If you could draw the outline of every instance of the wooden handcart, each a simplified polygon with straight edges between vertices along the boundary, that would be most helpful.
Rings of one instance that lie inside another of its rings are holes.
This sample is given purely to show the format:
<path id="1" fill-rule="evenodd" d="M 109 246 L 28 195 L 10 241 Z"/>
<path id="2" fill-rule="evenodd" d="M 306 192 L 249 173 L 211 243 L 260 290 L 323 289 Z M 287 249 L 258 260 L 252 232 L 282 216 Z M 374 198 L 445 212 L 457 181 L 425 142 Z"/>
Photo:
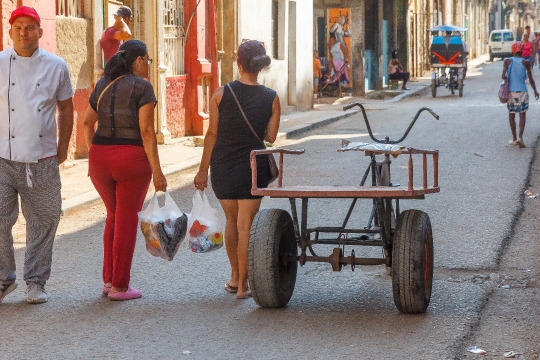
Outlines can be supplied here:
<path id="1" fill-rule="evenodd" d="M 248 261 L 249 283 L 254 300 L 261 307 L 276 308 L 286 306 L 294 291 L 298 264 L 303 265 L 308 262 L 328 262 L 334 271 L 340 271 L 344 265 L 349 265 L 353 271 L 356 265 L 385 265 L 392 278 L 393 295 L 396 307 L 403 313 L 422 313 L 427 309 L 431 296 L 433 272 L 433 245 L 432 230 L 429 216 L 421 210 L 407 210 L 400 212 L 399 203 L 400 199 L 423 199 L 426 194 L 439 192 L 438 175 L 438 150 L 423 150 L 396 145 L 405 139 L 421 112 L 428 111 L 438 120 L 438 116 L 429 108 L 421 108 L 400 140 L 376 139 L 373 135 L 363 106 L 357 102 L 345 106 L 344 111 L 358 105 L 361 110 L 370 136 L 374 143 L 352 143 L 344 140 L 337 151 L 361 151 L 370 157 L 370 162 L 358 186 L 283 186 L 284 165 L 284 155 L 301 155 L 305 150 L 273 149 L 251 151 L 252 185 L 252 194 L 277 198 L 289 198 L 291 213 L 281 209 L 264 209 L 258 212 L 253 223 L 250 236 Z M 308 228 L 307 224 L 309 200 L 318 198 L 351 198 L 351 204 L 341 226 L 323 226 Z M 256 156 L 270 153 L 279 154 L 279 176 L 275 187 L 257 188 L 257 175 Z M 349 228 L 347 225 L 356 204 L 360 199 L 371 199 L 373 205 L 367 226 L 362 229 Z M 408 156 L 408 183 L 404 186 L 392 183 L 390 177 L 391 156 Z M 354 249 L 358 246 L 374 246 L 383 248 L 381 257 L 369 258 L 356 256 Z M 318 256 L 312 247 L 317 244 L 335 245 L 328 256 Z M 414 158 L 420 158 L 422 168 L 420 181 L 414 179 Z M 428 181 L 428 162 L 431 158 L 432 180 Z M 300 201 L 301 212 L 299 217 L 296 200 Z M 365 184 L 371 172 L 371 187 Z M 348 255 L 344 252 L 349 247 L 353 248 Z M 376 161 L 381 154 L 384 160 Z"/>

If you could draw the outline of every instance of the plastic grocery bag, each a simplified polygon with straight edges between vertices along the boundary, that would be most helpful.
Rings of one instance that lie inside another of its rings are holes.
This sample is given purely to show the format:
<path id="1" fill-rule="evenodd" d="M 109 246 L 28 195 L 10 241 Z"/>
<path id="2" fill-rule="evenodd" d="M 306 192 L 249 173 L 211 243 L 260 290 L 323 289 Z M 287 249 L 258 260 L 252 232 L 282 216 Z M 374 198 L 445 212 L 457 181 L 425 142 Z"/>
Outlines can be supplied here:
<path id="1" fill-rule="evenodd" d="M 218 212 L 217 210 L 211 207 L 206 195 L 203 191 L 197 190 L 193 198 L 193 207 L 191 212 L 188 216 L 188 232 L 187 237 L 191 250 L 196 253 L 202 253 L 220 249 L 223 245 L 223 230 Z"/>
<path id="2" fill-rule="evenodd" d="M 168 192 L 165 192 L 165 202 L 164 206 L 160 208 L 157 197 L 157 193 L 155 193 L 152 199 L 146 208 L 138 213 L 141 230 L 145 238 L 146 245 L 146 249 L 151 255 L 172 261 L 186 235 L 187 229 L 187 215 L 182 213 Z"/>

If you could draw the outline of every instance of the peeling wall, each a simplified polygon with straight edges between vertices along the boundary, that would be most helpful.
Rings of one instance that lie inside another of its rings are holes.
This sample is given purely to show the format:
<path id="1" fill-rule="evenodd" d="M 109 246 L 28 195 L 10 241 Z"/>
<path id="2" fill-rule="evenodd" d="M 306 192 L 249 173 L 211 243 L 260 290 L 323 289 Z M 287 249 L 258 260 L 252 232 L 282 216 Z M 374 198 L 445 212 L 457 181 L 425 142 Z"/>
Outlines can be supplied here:
<path id="1" fill-rule="evenodd" d="M 287 111 L 289 105 L 293 110 L 307 110 L 312 107 L 313 97 L 313 73 L 312 69 L 313 57 L 313 0 L 298 0 L 294 2 L 296 18 L 289 16 L 290 1 L 280 0 L 280 15 L 284 24 L 279 30 L 279 42 L 283 49 L 282 56 L 278 59 L 273 58 L 269 71 L 260 74 L 258 82 L 278 92 L 283 113 Z M 239 5 L 239 17 L 238 42 L 245 38 L 263 41 L 266 46 L 267 53 L 272 57 L 272 0 L 248 1 L 242 0 Z M 291 29 L 295 30 L 297 34 L 288 34 Z M 291 42 L 290 35 L 295 36 L 295 41 Z M 290 81 L 295 82 L 291 87 Z M 293 90 L 296 94 L 290 94 Z"/>
<path id="2" fill-rule="evenodd" d="M 10 27 L 9 20 L 11 13 L 16 7 L 16 0 L 1 0 L 0 17 L 0 21 L 2 25 L 0 31 L 2 41 L 1 46 L 1 50 L 7 49 L 7 48 L 12 47 L 11 37 L 10 39 L 9 35 L 9 31 Z"/>
<path id="3" fill-rule="evenodd" d="M 71 79 L 75 92 L 73 99 L 74 107 L 74 126 L 68 154 L 69 158 L 79 158 L 87 156 L 88 151 L 84 137 L 84 130 L 83 126 L 84 114 L 88 105 L 88 101 L 93 85 L 93 69 L 94 47 L 92 43 L 92 36 L 93 32 L 91 20 L 81 18 L 56 16 L 56 43 L 57 47 L 56 52 L 60 57 L 64 58 L 69 68 Z"/>
<path id="4" fill-rule="evenodd" d="M 58 16 L 56 19 L 57 54 L 66 60 L 71 76 L 72 83 L 75 89 L 88 89 L 92 87 L 93 65 L 93 51 L 94 47 L 92 43 L 92 24 L 91 20 L 80 18 Z"/>
<path id="5" fill-rule="evenodd" d="M 187 101 L 186 97 L 188 93 L 188 76 L 184 75 L 166 77 L 166 94 L 167 102 L 166 106 L 167 116 L 167 128 L 170 132 L 173 138 L 185 136 L 187 135 L 186 127 Z"/>

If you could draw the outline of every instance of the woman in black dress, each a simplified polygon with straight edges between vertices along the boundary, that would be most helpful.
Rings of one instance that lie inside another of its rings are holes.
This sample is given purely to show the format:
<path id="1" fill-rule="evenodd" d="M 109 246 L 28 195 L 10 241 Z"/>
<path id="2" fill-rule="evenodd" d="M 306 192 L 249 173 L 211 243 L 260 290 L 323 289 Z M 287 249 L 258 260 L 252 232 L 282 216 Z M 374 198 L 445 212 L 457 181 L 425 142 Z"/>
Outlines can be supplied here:
<path id="1" fill-rule="evenodd" d="M 259 209 L 262 197 L 251 195 L 251 173 L 249 156 L 252 150 L 264 149 L 264 144 L 252 134 L 254 130 L 260 139 L 274 143 L 278 132 L 280 117 L 280 103 L 276 92 L 259 84 L 257 80 L 259 72 L 268 68 L 271 61 L 265 50 L 264 43 L 253 40 L 244 40 L 237 50 L 237 63 L 240 75 L 239 79 L 215 90 L 210 102 L 209 127 L 205 136 L 203 153 L 199 170 L 193 181 L 197 189 L 205 189 L 208 184 L 208 171 L 211 167 L 210 175 L 213 189 L 225 213 L 226 221 L 224 238 L 231 267 L 231 278 L 226 283 L 225 290 L 236 294 L 237 298 L 244 299 L 251 296 L 248 286 L 248 275 L 247 263 L 249 235 L 253 219 Z M 268 187 L 269 170 L 267 156 L 258 160 L 258 187 Z M 235 99 L 235 94 L 253 130 L 247 124 Z"/>

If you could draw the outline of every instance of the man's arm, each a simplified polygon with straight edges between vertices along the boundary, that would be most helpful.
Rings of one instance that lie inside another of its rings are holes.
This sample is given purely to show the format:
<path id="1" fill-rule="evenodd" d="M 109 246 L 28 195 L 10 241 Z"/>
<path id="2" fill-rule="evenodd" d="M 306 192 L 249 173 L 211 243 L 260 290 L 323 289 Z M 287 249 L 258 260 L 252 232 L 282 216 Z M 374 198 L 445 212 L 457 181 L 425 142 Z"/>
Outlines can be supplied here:
<path id="1" fill-rule="evenodd" d="M 117 20 L 119 21 L 115 21 L 114 27 L 117 31 L 114 34 L 114 36 L 115 40 L 119 40 L 126 41 L 131 39 L 132 35 L 130 30 L 126 23 L 121 19 Z"/>
<path id="2" fill-rule="evenodd" d="M 63 163 L 67 158 L 68 149 L 73 127 L 74 119 L 74 110 L 72 98 L 61 101 L 57 101 L 58 115 L 57 121 L 58 127 L 58 135 L 57 156 L 59 164 Z"/>

